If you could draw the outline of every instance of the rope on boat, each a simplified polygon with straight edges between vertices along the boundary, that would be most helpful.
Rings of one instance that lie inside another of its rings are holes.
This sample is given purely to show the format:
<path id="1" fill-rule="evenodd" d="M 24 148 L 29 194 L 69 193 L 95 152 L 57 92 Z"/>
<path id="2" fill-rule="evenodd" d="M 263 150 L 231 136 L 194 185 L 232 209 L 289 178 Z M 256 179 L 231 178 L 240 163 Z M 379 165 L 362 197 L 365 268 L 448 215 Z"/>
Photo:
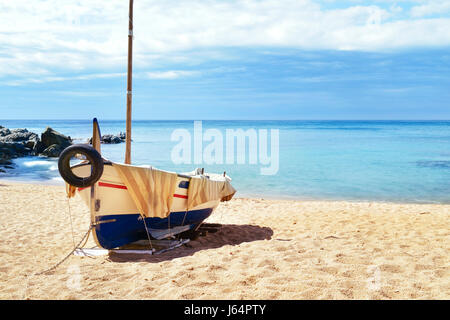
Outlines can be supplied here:
<path id="1" fill-rule="evenodd" d="M 90 232 L 94 226 L 95 225 L 91 225 L 86 233 L 80 241 L 69 254 L 65 257 L 59 262 L 52 267 L 48 269 L 41 272 L 34 274 L 37 275 L 41 275 L 46 273 L 55 269 L 69 258 L 78 248 L 85 239 L 87 237 L 88 237 Z"/>
<path id="2" fill-rule="evenodd" d="M 70 197 L 67 197 L 68 210 L 70 219 L 71 229 L 73 245 L 75 248 L 75 244 L 74 233 L 72 219 L 71 213 L 70 202 Z"/>
<path id="3" fill-rule="evenodd" d="M 149 232 L 145 221 L 145 217 L 143 215 L 142 218 L 145 228 L 147 235 L 147 236 L 150 246 L 152 253 L 154 250 L 152 244 L 151 238 Z"/>

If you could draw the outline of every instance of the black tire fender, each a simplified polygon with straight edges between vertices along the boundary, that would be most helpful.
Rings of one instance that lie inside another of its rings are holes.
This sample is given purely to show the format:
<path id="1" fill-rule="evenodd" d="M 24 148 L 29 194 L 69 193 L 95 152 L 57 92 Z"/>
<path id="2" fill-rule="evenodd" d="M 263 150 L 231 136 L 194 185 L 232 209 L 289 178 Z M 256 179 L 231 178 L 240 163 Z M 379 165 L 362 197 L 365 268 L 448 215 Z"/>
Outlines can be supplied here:
<path id="1" fill-rule="evenodd" d="M 59 158 L 58 165 L 59 172 L 62 178 L 69 184 L 76 187 L 81 188 L 89 187 L 98 181 L 103 174 L 104 164 L 103 158 L 101 157 L 100 153 L 91 146 L 87 144 L 76 144 L 68 147 L 62 151 Z M 91 165 L 91 175 L 88 177 L 80 177 L 74 174 L 71 169 L 70 164 L 70 159 L 77 154 L 84 154 Z"/>

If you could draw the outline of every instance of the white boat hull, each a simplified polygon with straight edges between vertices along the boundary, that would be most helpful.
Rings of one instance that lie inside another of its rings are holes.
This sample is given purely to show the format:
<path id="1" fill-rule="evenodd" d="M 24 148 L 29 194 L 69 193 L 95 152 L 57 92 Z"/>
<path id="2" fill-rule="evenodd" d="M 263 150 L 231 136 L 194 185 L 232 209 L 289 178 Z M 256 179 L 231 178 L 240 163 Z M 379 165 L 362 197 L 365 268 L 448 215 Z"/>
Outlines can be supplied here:
<path id="1" fill-rule="evenodd" d="M 210 201 L 186 211 L 187 195 L 189 180 L 187 176 L 179 175 L 170 214 L 167 218 L 143 218 L 130 195 L 127 188 L 114 167 L 106 162 L 104 166 L 103 173 L 99 181 L 95 183 L 93 191 L 91 187 L 77 189 L 80 196 L 91 209 L 91 222 L 94 226 L 93 230 L 94 238 L 98 245 L 107 249 L 116 248 L 137 241 L 150 238 L 161 239 L 182 233 L 199 227 L 202 222 L 210 216 L 219 203 L 219 200 Z M 86 177 L 90 175 L 91 169 L 90 164 L 80 164 L 72 167 L 72 172 L 79 177 Z"/>

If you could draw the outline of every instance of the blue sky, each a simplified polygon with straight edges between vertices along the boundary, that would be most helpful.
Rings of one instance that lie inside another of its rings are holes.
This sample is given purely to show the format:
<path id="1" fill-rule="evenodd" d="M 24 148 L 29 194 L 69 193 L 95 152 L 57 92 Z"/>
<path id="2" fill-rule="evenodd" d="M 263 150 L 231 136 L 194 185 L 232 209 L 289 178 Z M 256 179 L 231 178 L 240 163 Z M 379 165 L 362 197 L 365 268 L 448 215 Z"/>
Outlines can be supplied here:
<path id="1" fill-rule="evenodd" d="M 411 1 L 256 0 L 238 1 L 155 1 L 135 0 L 135 26 L 133 88 L 133 119 L 450 119 L 450 1 L 415 0 Z M 127 0 L 115 0 L 95 2 L 84 0 L 58 0 L 32 1 L 0 1 L 0 119 L 124 119 L 126 100 Z"/>

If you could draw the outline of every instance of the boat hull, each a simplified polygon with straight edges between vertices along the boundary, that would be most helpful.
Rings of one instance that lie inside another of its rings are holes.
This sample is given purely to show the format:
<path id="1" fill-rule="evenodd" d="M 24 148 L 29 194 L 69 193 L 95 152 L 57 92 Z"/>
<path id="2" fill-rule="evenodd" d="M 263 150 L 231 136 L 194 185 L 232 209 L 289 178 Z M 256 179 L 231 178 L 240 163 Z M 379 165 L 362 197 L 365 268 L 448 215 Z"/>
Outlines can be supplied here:
<path id="1" fill-rule="evenodd" d="M 77 189 L 80 196 L 91 209 L 91 222 L 94 226 L 93 231 L 94 238 L 97 244 L 106 249 L 112 249 L 141 240 L 152 239 L 164 239 L 199 227 L 203 221 L 209 217 L 218 205 L 220 201 L 210 201 L 186 211 L 187 199 L 187 189 L 189 185 L 189 177 L 178 177 L 177 186 L 174 195 L 171 213 L 165 218 L 149 217 L 143 218 L 131 197 L 125 185 L 112 165 L 105 164 L 103 175 L 94 187 L 94 196 L 91 191 L 92 187 Z M 72 170 L 78 177 L 88 176 L 90 172 L 90 164 L 72 166 Z M 93 208 L 92 195 L 94 198 L 95 208 Z"/>
<path id="2" fill-rule="evenodd" d="M 206 219 L 212 214 L 214 208 L 205 208 L 207 209 L 193 210 L 186 212 L 172 212 L 168 218 L 145 218 L 144 220 L 140 214 L 116 215 L 106 215 L 97 217 L 94 230 L 98 244 L 102 247 L 107 249 L 111 249 L 142 240 L 162 239 L 184 232 L 195 229 Z"/>

